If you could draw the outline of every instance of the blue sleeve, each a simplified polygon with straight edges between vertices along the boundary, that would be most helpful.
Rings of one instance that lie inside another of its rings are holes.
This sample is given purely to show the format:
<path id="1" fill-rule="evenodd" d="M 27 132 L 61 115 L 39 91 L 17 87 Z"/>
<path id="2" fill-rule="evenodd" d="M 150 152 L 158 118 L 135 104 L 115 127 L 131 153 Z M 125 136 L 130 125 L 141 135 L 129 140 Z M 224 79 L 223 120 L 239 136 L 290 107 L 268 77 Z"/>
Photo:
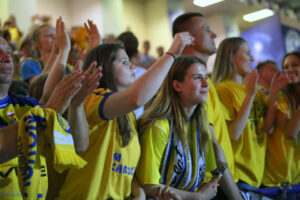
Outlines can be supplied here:
<path id="1" fill-rule="evenodd" d="M 104 120 L 107 121 L 111 120 L 113 119 L 109 119 L 104 116 L 103 110 L 104 104 L 109 96 L 114 93 L 114 91 L 110 91 L 110 92 L 103 95 L 104 97 L 101 101 L 99 107 L 99 111 L 98 109 L 99 113 L 98 111 L 100 117 Z"/>
<path id="2" fill-rule="evenodd" d="M 26 81 L 33 77 L 41 74 L 41 69 L 39 68 L 39 64 L 36 62 L 32 60 L 25 60 L 22 65 L 21 68 L 21 75 L 23 80 Z"/>

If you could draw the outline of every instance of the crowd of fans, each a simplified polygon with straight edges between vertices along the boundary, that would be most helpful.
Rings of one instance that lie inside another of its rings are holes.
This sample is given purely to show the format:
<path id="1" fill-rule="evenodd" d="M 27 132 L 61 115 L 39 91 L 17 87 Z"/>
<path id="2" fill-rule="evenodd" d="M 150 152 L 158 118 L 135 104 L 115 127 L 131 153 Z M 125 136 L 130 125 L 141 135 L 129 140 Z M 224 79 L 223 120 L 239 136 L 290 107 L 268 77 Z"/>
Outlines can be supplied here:
<path id="1" fill-rule="evenodd" d="M 49 24 L 46 16 L 24 36 L 18 27 L 13 15 L 1 26 L 0 54 L 0 199 L 175 199 L 267 199 L 300 199 L 300 63 L 300 52 L 288 52 L 282 60 L 282 71 L 270 60 L 259 63 L 256 69 L 251 68 L 253 58 L 247 41 L 240 37 L 225 38 L 217 48 L 214 41 L 217 36 L 211 29 L 202 13 L 185 13 L 176 18 L 172 25 L 173 41 L 165 53 L 163 47 L 157 47 L 158 59 L 149 54 L 150 42 L 144 41 L 142 53 L 138 51 L 138 40 L 133 32 L 126 31 L 117 36 L 101 37 L 97 27 L 90 19 L 80 27 L 74 27 L 69 33 L 62 18 L 57 19 L 55 28 Z M 207 77 L 206 64 L 209 57 L 217 53 L 212 74 Z"/>

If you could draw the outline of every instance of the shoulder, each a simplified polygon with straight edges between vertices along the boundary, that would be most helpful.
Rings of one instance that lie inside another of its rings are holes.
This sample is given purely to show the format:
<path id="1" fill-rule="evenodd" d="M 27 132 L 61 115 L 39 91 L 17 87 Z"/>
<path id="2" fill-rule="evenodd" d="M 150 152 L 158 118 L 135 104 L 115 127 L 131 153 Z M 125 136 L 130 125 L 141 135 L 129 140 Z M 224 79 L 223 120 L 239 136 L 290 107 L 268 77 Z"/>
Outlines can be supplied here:
<path id="1" fill-rule="evenodd" d="M 91 116 L 91 117 L 92 118 L 88 117 L 89 118 L 92 120 L 96 117 L 96 118 L 100 117 L 102 119 L 107 121 L 112 119 L 108 119 L 104 116 L 103 112 L 103 108 L 106 101 L 109 96 L 115 92 L 108 89 L 103 88 L 99 88 L 95 90 L 94 91 L 91 95 L 90 94 L 84 102 L 85 111 L 87 112 L 88 116 L 92 115 Z"/>
<path id="2" fill-rule="evenodd" d="M 170 131 L 170 127 L 169 123 L 167 119 L 163 119 L 159 120 L 156 120 L 153 124 L 149 124 L 146 128 L 142 135 L 144 137 L 149 137 L 157 139 L 161 139 L 166 138 L 169 136 Z"/>
<path id="3" fill-rule="evenodd" d="M 218 92 L 226 91 L 230 91 L 233 85 L 232 86 L 232 81 L 223 81 L 219 83 L 215 86 L 215 87 Z"/>
<path id="4" fill-rule="evenodd" d="M 164 149 L 166 144 L 168 143 L 170 134 L 170 128 L 168 120 L 164 119 L 163 120 L 159 120 L 155 121 L 156 122 L 152 124 L 147 126 L 144 132 L 142 133 L 141 138 L 141 142 L 142 146 L 145 145 L 151 145 L 155 144 L 156 148 L 163 149 Z"/>
<path id="5" fill-rule="evenodd" d="M 115 92 L 109 89 L 103 88 L 99 88 L 93 91 L 95 92 L 91 93 L 96 96 L 106 96 L 111 94 Z"/>
<path id="6" fill-rule="evenodd" d="M 89 97 L 85 100 L 85 104 L 89 104 L 91 102 L 98 101 L 102 101 L 107 99 L 107 97 L 114 93 L 115 93 L 115 92 L 109 89 L 103 88 L 99 88 L 95 90 L 94 90 L 92 94 L 88 96 Z"/>
<path id="7" fill-rule="evenodd" d="M 170 131 L 170 125 L 168 120 L 166 119 L 163 119 L 155 121 L 155 124 L 154 122 L 153 127 L 160 130 L 164 133 L 168 134 Z"/>

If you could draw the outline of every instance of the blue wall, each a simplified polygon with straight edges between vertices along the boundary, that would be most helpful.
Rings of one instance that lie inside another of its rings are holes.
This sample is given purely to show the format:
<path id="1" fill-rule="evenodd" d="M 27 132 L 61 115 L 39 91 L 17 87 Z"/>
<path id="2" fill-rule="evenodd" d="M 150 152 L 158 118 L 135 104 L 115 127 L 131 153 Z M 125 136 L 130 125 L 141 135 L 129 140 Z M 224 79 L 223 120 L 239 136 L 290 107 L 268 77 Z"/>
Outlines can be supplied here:
<path id="1" fill-rule="evenodd" d="M 281 69 L 281 60 L 286 52 L 284 40 L 283 35 L 283 30 L 282 26 L 280 22 L 279 14 L 277 14 L 264 20 L 259 23 L 250 29 L 249 29 L 241 34 L 241 37 L 248 41 L 252 54 L 255 60 L 252 66 L 254 68 L 260 62 L 267 60 L 272 60 L 276 62 L 277 66 Z"/>

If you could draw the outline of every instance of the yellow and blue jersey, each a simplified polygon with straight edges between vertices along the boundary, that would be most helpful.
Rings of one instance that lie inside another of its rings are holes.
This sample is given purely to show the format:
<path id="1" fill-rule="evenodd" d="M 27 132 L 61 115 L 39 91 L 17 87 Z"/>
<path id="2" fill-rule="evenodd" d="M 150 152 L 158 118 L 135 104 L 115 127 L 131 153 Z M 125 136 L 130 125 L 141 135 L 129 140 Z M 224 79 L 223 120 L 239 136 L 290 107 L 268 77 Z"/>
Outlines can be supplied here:
<path id="1" fill-rule="evenodd" d="M 117 118 L 109 119 L 105 118 L 103 111 L 103 107 L 107 99 L 113 92 L 108 89 L 98 88 L 86 100 L 84 104 L 88 122 L 89 124 L 89 148 L 83 153 L 79 155 L 89 163 L 82 169 L 70 169 L 67 175 L 65 182 L 60 191 L 59 199 L 124 199 L 131 196 L 131 185 L 134 173 L 140 157 L 140 146 L 136 129 L 136 120 L 133 112 L 128 114 L 127 115 L 131 129 L 132 139 L 126 147 L 122 147 Z"/>
<path id="2" fill-rule="evenodd" d="M 21 117 L 31 108 L 35 106 L 40 104 L 38 101 L 32 98 L 18 95 L 13 95 L 9 93 L 8 96 L 0 100 L 0 128 L 3 128 L 15 122 L 18 122 Z M 0 165 L 0 199 L 8 199 L 6 200 L 15 199 L 23 199 L 19 189 L 17 174 L 18 161 L 17 157 Z"/>

